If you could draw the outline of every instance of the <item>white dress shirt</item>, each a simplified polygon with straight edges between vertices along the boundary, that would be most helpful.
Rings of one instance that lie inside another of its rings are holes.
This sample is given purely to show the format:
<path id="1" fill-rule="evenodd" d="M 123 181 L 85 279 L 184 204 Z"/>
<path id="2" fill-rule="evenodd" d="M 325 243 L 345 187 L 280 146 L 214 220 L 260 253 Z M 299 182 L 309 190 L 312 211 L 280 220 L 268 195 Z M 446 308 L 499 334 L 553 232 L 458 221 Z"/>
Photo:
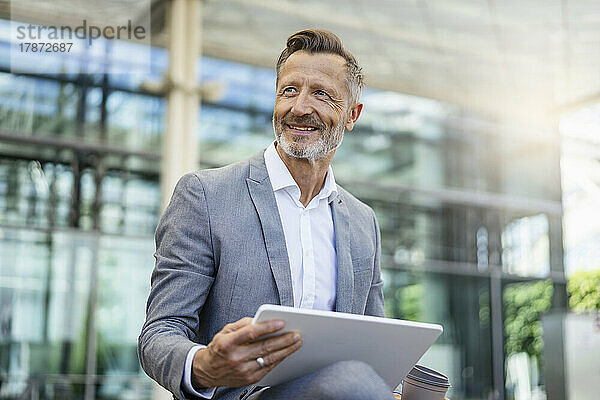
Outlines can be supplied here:
<path id="1" fill-rule="evenodd" d="M 300 202 L 300 189 L 277 152 L 273 143 L 264 151 L 264 158 L 267 171 L 274 193 L 284 233 L 291 273 L 294 303 L 294 307 L 325 310 L 335 310 L 337 279 L 337 263 L 334 226 L 330 204 L 337 195 L 337 188 L 331 167 L 329 167 L 324 184 L 317 196 L 312 199 L 306 207 Z M 186 360 L 183 383 L 185 392 L 209 399 L 213 396 L 216 388 L 212 388 L 198 391 L 194 389 L 191 383 L 191 371 L 193 358 L 197 351 L 206 346 L 198 345 L 189 350 Z"/>
<path id="2" fill-rule="evenodd" d="M 331 310 L 335 309 L 337 273 L 337 263 L 333 220 L 330 204 L 337 195 L 337 189 L 331 167 L 329 167 L 322 189 L 309 203 L 306 207 L 300 202 L 300 189 L 276 151 L 274 144 L 271 144 L 264 153 L 265 162 L 270 181 L 273 188 L 283 228 L 290 267 L 293 289 L 294 307 L 325 310 Z"/>

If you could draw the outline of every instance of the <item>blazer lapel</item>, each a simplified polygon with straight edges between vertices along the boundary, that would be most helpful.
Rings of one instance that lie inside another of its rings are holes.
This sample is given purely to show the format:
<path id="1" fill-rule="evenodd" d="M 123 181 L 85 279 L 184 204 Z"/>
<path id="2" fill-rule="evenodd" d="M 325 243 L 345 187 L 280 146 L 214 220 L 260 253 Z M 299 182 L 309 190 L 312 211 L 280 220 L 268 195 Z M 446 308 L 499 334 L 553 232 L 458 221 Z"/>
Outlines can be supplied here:
<path id="1" fill-rule="evenodd" d="M 350 248 L 350 239 L 349 216 L 347 207 L 339 195 L 332 203 L 332 211 L 334 223 L 335 240 L 336 244 L 337 268 L 336 311 L 341 312 L 351 313 L 353 301 L 354 283 L 353 267 L 351 259 Z"/>
<path id="2" fill-rule="evenodd" d="M 249 176 L 246 180 L 250 196 L 257 211 L 261 225 L 266 247 L 271 270 L 278 290 L 281 305 L 293 307 L 293 291 L 290 267 L 283 229 L 277 207 L 275 196 L 268 175 L 264 161 L 263 151 L 250 159 L 250 169 Z"/>

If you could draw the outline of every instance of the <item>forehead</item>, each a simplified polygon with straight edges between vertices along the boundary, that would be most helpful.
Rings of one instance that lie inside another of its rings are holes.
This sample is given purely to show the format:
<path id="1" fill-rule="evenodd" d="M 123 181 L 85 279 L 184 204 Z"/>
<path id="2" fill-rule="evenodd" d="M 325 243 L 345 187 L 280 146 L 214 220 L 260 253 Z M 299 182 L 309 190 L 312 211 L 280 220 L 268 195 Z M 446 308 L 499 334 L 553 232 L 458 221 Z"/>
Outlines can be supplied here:
<path id="1" fill-rule="evenodd" d="M 312 54 L 303 50 L 294 53 L 286 60 L 279 72 L 279 80 L 280 82 L 298 78 L 311 78 L 324 80 L 341 84 L 345 84 L 347 73 L 346 62 L 344 58 L 336 54 L 324 53 L 318 53 Z"/>

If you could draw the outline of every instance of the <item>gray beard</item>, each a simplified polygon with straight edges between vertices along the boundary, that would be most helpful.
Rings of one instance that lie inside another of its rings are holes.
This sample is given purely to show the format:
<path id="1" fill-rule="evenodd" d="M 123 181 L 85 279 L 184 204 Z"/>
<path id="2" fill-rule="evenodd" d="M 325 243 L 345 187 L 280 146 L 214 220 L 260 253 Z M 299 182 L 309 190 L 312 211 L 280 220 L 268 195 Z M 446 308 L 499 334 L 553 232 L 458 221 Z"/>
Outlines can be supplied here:
<path id="1" fill-rule="evenodd" d="M 292 157 L 299 158 L 304 158 L 312 161 L 322 159 L 340 146 L 343 140 L 344 132 L 345 128 L 343 123 L 322 132 L 317 141 L 309 144 L 304 144 L 300 141 L 297 142 L 288 140 L 283 133 L 284 127 L 282 123 L 275 120 L 274 115 L 272 121 L 277 143 L 285 153 Z"/>

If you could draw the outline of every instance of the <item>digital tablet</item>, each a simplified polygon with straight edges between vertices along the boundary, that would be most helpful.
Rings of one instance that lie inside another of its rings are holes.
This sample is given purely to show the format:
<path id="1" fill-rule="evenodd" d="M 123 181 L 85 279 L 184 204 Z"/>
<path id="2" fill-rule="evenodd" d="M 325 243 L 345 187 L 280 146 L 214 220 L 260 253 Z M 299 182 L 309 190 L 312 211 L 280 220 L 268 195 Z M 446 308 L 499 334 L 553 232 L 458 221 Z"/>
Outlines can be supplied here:
<path id="1" fill-rule="evenodd" d="M 274 335 L 292 331 L 301 332 L 303 346 L 285 359 L 256 384 L 263 386 L 273 386 L 305 375 L 338 361 L 355 360 L 364 362 L 372 366 L 376 371 L 392 389 L 396 387 L 443 331 L 442 325 L 376 317 L 265 304 L 260 306 L 253 319 L 253 323 L 279 319 L 285 321 L 285 327 Z"/>

